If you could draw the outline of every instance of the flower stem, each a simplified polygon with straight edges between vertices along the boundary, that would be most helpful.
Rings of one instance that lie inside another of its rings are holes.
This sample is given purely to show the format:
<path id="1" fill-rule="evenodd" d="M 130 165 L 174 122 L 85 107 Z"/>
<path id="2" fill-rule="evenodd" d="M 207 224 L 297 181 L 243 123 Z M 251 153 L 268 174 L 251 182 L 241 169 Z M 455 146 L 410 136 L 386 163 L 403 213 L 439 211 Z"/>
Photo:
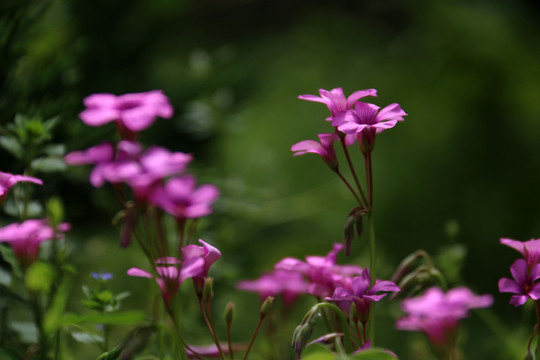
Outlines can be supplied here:
<path id="1" fill-rule="evenodd" d="M 537 300 L 533 303 L 535 303 L 535 307 L 537 318 L 537 323 L 535 327 L 535 331 L 537 336 L 537 345 L 535 351 L 535 357 L 536 359 L 540 359 L 540 300 Z"/>
<path id="2" fill-rule="evenodd" d="M 262 323 L 266 315 L 261 313 L 257 325 L 253 334 L 247 347 L 246 351 L 244 355 L 243 360 L 247 360 L 249 353 L 256 337 L 260 329 Z"/>
<path id="3" fill-rule="evenodd" d="M 360 205 L 363 206 L 363 204 L 361 200 L 358 196 L 357 194 L 346 179 L 341 173 L 339 170 L 336 170 L 336 173 L 345 184 L 351 192 Z"/>
<path id="4" fill-rule="evenodd" d="M 344 152 L 350 169 L 358 189 L 362 198 L 365 204 L 366 203 L 367 204 L 366 198 L 363 191 L 357 176 L 353 165 L 344 139 L 341 139 L 340 143 L 341 143 Z"/>
<path id="5" fill-rule="evenodd" d="M 231 325 L 230 321 L 228 324 L 227 322 L 227 334 L 228 346 L 228 350 L 230 358 L 230 360 L 234 360 L 234 352 L 232 346 L 231 326 Z"/>
<path id="6" fill-rule="evenodd" d="M 206 299 L 205 303 L 207 316 L 208 319 L 212 328 L 212 331 L 214 335 L 214 339 L 218 350 L 222 359 L 226 360 L 226 357 L 221 347 L 219 340 L 219 338 L 216 331 L 215 326 L 212 315 L 210 304 L 210 299 Z"/>

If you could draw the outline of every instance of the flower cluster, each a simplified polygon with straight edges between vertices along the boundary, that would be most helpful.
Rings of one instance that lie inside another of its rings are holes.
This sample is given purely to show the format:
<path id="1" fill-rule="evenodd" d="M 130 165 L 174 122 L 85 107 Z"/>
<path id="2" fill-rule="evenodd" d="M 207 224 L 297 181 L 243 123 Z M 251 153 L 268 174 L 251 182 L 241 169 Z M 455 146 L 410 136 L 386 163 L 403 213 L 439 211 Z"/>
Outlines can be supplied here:
<path id="1" fill-rule="evenodd" d="M 540 277 L 540 239 L 534 239 L 524 242 L 503 238 L 499 242 L 520 252 L 524 258 L 515 260 L 510 269 L 513 279 L 505 278 L 501 278 L 498 283 L 500 292 L 505 292 L 514 294 L 511 298 L 510 303 L 516 307 L 523 305 L 529 298 L 535 301 L 540 299 L 540 283 L 536 282 Z"/>
<path id="2" fill-rule="evenodd" d="M 371 89 L 357 91 L 348 97 L 344 95 L 342 88 L 338 88 L 328 91 L 323 89 L 319 89 L 320 96 L 310 95 L 300 95 L 299 99 L 326 104 L 331 114 L 326 120 L 330 122 L 334 129 L 336 136 L 329 134 L 319 134 L 320 143 L 312 140 L 305 140 L 293 145 L 290 149 L 297 155 L 308 153 L 314 153 L 320 155 L 333 171 L 337 170 L 337 160 L 333 148 L 333 143 L 338 140 L 343 142 L 348 146 L 352 145 L 358 140 L 363 152 L 370 153 L 374 148 L 376 134 L 393 127 L 407 115 L 396 102 L 381 109 L 379 106 L 359 100 L 367 96 L 377 97 L 377 90 Z"/>
<path id="3" fill-rule="evenodd" d="M 305 261 L 289 257 L 283 259 L 276 264 L 272 272 L 262 275 L 258 280 L 238 282 L 237 287 L 242 290 L 252 291 L 258 293 L 262 300 L 268 296 L 275 296 L 282 295 L 285 305 L 291 305 L 295 298 L 302 294 L 307 294 L 340 304 L 347 313 L 352 301 L 361 313 L 367 316 L 369 312 L 369 303 L 382 299 L 386 294 L 375 295 L 383 291 L 399 291 L 398 287 L 392 282 L 379 280 L 370 288 L 369 270 L 353 265 L 336 265 L 337 255 L 343 248 L 343 244 L 334 244 L 333 249 L 325 256 L 307 256 Z"/>
<path id="4" fill-rule="evenodd" d="M 145 129 L 151 125 L 157 116 L 167 118 L 172 117 L 173 111 L 166 96 L 160 91 L 149 92 L 115 96 L 111 94 L 95 94 L 87 97 L 84 102 L 88 108 L 80 114 L 80 118 L 88 125 L 97 126 L 114 121 L 123 140 L 119 141 L 116 145 L 109 142 L 99 144 L 82 151 L 73 151 L 65 156 L 65 162 L 71 165 L 95 165 L 90 174 L 90 183 L 97 188 L 107 183 L 112 184 L 119 193 L 121 203 L 127 206 L 122 193 L 122 184 L 127 184 L 131 190 L 136 206 L 152 205 L 174 216 L 180 223 L 188 219 L 194 219 L 211 214 L 212 205 L 219 195 L 217 188 L 213 185 L 208 184 L 197 187 L 195 176 L 186 173 L 188 164 L 192 161 L 192 155 L 180 152 L 173 152 L 158 146 L 152 146 L 146 149 L 136 139 L 137 132 Z M 126 216 L 126 239 L 121 243 L 128 244 L 134 221 L 129 213 Z"/>

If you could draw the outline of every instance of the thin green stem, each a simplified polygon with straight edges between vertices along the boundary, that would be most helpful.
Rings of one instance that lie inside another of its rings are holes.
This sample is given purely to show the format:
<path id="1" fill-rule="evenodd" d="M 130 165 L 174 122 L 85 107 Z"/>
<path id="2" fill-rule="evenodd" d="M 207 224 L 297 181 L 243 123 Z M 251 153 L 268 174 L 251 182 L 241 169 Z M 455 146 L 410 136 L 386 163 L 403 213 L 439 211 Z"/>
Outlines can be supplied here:
<path id="1" fill-rule="evenodd" d="M 256 337 L 260 329 L 262 323 L 265 317 L 265 315 L 264 314 L 260 314 L 259 320 L 257 324 L 256 328 L 253 334 L 247 347 L 246 351 L 244 355 L 243 360 L 247 360 L 249 353 Z"/>
<path id="2" fill-rule="evenodd" d="M 376 256 L 375 235 L 374 226 L 373 215 L 372 211 L 368 211 L 367 216 L 367 228 L 369 245 L 370 259 L 370 276 L 371 286 L 375 285 L 376 279 Z M 375 337 L 375 302 L 372 302 L 370 305 L 369 324 L 370 323 L 369 327 L 370 339 L 373 345 Z"/>
<path id="3" fill-rule="evenodd" d="M 228 349 L 230 360 L 234 360 L 234 352 L 232 346 L 231 326 L 231 324 L 229 321 L 227 324 L 227 333 Z"/>
<path id="4" fill-rule="evenodd" d="M 345 155 L 351 172 L 355 181 L 357 187 L 359 191 L 364 203 L 367 204 L 366 198 L 363 191 L 357 176 L 349 154 L 348 149 L 343 138 L 340 142 L 341 144 Z"/>
<path id="5" fill-rule="evenodd" d="M 348 347 L 351 343 L 351 339 L 350 332 L 347 320 L 343 312 L 336 305 L 329 303 L 320 303 L 313 306 L 312 309 L 316 306 L 317 310 L 328 308 L 333 310 L 337 314 L 341 321 L 344 334 L 344 344 Z M 352 349 L 347 349 L 348 353 Z"/>
<path id="6" fill-rule="evenodd" d="M 535 357 L 536 359 L 540 359 L 540 300 L 537 300 L 533 303 L 535 303 L 535 307 L 537 319 L 537 323 L 535 327 L 535 332 L 537 335 L 537 345 L 535 351 Z"/>
<path id="7" fill-rule="evenodd" d="M 184 345 L 185 344 L 185 340 L 182 335 L 182 330 L 173 310 L 168 305 L 164 306 L 166 307 L 167 312 L 173 323 L 174 328 L 177 338 L 183 340 L 179 343 L 178 341 L 173 341 L 173 342 L 176 346 L 177 357 L 176 358 L 180 357 L 183 360 L 188 360 Z"/>
<path id="8" fill-rule="evenodd" d="M 221 347 L 217 333 L 215 328 L 215 324 L 213 320 L 210 304 L 210 299 L 206 299 L 205 303 L 206 307 L 206 309 L 207 317 L 210 323 L 214 337 L 215 342 L 221 357 L 223 360 L 227 360 L 226 359 L 225 355 Z"/>
<path id="9" fill-rule="evenodd" d="M 373 181 L 372 168 L 371 153 L 368 153 L 364 156 L 365 160 L 366 182 L 368 197 L 367 206 L 368 210 L 372 210 L 373 204 Z"/>

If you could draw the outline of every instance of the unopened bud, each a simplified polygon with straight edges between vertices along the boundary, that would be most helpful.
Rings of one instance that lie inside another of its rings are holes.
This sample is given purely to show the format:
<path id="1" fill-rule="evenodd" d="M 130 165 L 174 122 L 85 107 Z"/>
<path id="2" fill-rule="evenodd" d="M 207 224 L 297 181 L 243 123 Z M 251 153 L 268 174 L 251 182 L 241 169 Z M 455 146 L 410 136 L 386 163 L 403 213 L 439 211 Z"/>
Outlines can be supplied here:
<path id="1" fill-rule="evenodd" d="M 270 296 L 268 296 L 263 303 L 260 309 L 260 314 L 261 316 L 265 316 L 268 314 L 272 307 L 274 299 L 274 297 Z"/>
<path id="2" fill-rule="evenodd" d="M 349 213 L 344 226 L 344 238 L 346 255 L 348 256 L 350 254 L 350 250 L 355 234 L 355 228 L 356 230 L 356 234 L 359 238 L 363 231 L 363 223 L 362 218 L 365 212 L 364 208 L 358 207 L 354 207 Z"/>
<path id="3" fill-rule="evenodd" d="M 231 324 L 233 320 L 235 306 L 233 302 L 228 302 L 226 306 L 225 311 L 224 317 L 226 324 Z"/>
<path id="4" fill-rule="evenodd" d="M 308 341 L 313 331 L 313 327 L 308 324 L 302 324 L 297 326 L 293 334 L 292 344 L 290 345 L 294 348 L 296 359 L 300 359 L 301 353 Z"/>
<path id="5" fill-rule="evenodd" d="M 423 258 L 428 258 L 427 253 L 423 250 L 418 250 L 409 255 L 404 259 L 402 260 L 394 274 L 391 279 L 392 282 L 397 283 L 401 281 L 407 273 L 408 274 L 415 267 L 419 259 Z"/>
<path id="6" fill-rule="evenodd" d="M 206 279 L 205 277 L 203 292 L 203 298 L 206 300 L 210 300 L 213 296 L 213 278 L 207 277 Z"/>

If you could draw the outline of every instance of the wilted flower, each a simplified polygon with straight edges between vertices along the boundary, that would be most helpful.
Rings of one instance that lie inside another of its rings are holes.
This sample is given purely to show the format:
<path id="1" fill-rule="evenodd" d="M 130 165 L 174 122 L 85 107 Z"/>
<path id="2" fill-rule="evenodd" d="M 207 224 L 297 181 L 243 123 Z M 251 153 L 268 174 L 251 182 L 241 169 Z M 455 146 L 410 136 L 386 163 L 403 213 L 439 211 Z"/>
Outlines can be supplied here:
<path id="1" fill-rule="evenodd" d="M 169 118 L 173 116 L 173 109 L 169 102 L 168 98 L 159 90 L 139 93 L 133 93 L 117 96 L 106 93 L 94 94 L 89 96 L 84 99 L 84 103 L 87 109 L 80 113 L 80 117 L 83 122 L 90 126 L 100 126 L 110 122 L 115 121 L 121 135 L 126 135 L 125 132 L 131 133 L 138 132 L 147 128 L 153 123 L 156 117 Z"/>
<path id="2" fill-rule="evenodd" d="M 212 212 L 212 204 L 217 198 L 219 194 L 218 190 L 214 185 L 206 184 L 200 186 L 196 189 L 196 180 L 194 176 L 186 175 L 185 176 L 173 178 L 167 181 L 165 185 L 155 189 L 151 195 L 151 201 L 158 206 L 170 214 L 181 220 L 188 218 L 197 218 L 205 216 Z"/>
<path id="3" fill-rule="evenodd" d="M 335 152 L 333 146 L 334 142 L 339 139 L 337 135 L 333 134 L 319 134 L 320 143 L 313 140 L 305 140 L 295 144 L 291 146 L 291 151 L 295 152 L 293 156 L 302 155 L 308 153 L 312 153 L 320 155 L 325 162 L 333 171 L 337 171 L 338 167 L 338 160 Z"/>
<path id="4" fill-rule="evenodd" d="M 468 288 L 462 287 L 455 288 L 445 293 L 439 288 L 432 287 L 419 297 L 407 299 L 402 302 L 402 308 L 408 315 L 397 320 L 396 325 L 398 329 L 410 331 L 420 331 L 425 333 L 431 343 L 437 351 L 442 352 L 449 351 L 452 346 L 454 339 L 460 320 L 467 317 L 470 309 L 488 307 L 493 303 L 493 299 L 491 295 L 484 295 L 478 296 L 473 294 Z"/>
<path id="5" fill-rule="evenodd" d="M 540 239 L 532 239 L 528 241 L 523 242 L 505 238 L 500 239 L 501 244 L 506 245 L 520 252 L 523 256 L 527 262 L 528 267 L 531 268 L 540 261 Z"/>
<path id="6" fill-rule="evenodd" d="M 304 279 L 303 275 L 297 272 L 277 269 L 263 275 L 258 280 L 251 280 L 241 281 L 237 283 L 237 289 L 259 293 L 261 301 L 264 301 L 268 296 L 276 297 L 282 295 L 284 306 L 291 306 L 298 296 L 307 292 L 308 283 Z"/>
<path id="7" fill-rule="evenodd" d="M 540 278 L 540 264 L 535 264 L 529 272 L 527 262 L 523 259 L 517 259 L 511 266 L 510 270 L 514 280 L 506 278 L 501 278 L 498 283 L 500 292 L 506 292 L 516 294 L 511 297 L 510 303 L 516 307 L 522 305 L 530 298 L 536 301 L 536 300 L 540 299 L 540 283 L 533 283 Z"/>
<path id="8" fill-rule="evenodd" d="M 200 276 L 204 269 L 204 261 L 201 257 L 186 258 L 183 262 L 173 257 L 164 257 L 156 260 L 155 265 L 156 276 L 142 269 L 134 267 L 128 269 L 127 274 L 136 277 L 155 278 L 156 281 L 162 293 L 162 296 L 167 306 L 168 306 L 177 293 L 180 285 L 185 279 Z"/>
<path id="9" fill-rule="evenodd" d="M 326 119 L 328 121 L 332 121 L 332 126 L 338 126 L 334 123 L 340 123 L 346 111 L 351 109 L 355 102 L 366 96 L 377 96 L 377 91 L 374 89 L 360 90 L 355 92 L 346 98 L 342 89 L 343 88 L 336 88 L 329 91 L 322 89 L 319 90 L 320 97 L 313 95 L 302 95 L 298 96 L 299 99 L 322 103 L 326 105 L 331 112 L 331 116 Z"/>
<path id="10" fill-rule="evenodd" d="M 373 302 L 378 302 L 387 295 L 387 292 L 393 292 L 400 291 L 399 287 L 394 283 L 390 281 L 376 280 L 375 284 L 372 287 L 370 278 L 369 269 L 365 268 L 361 276 L 354 277 L 351 281 L 349 286 L 336 288 L 331 297 L 327 297 L 324 299 L 331 301 L 335 301 L 343 310 L 347 311 L 350 307 L 351 302 L 355 304 L 360 321 L 365 324 L 369 318 L 370 304 Z"/>
<path id="11" fill-rule="evenodd" d="M 28 265 L 34 262 L 38 257 L 40 244 L 45 241 L 55 239 L 61 239 L 63 235 L 62 232 L 66 232 L 70 229 L 70 225 L 66 223 L 60 223 L 56 230 L 48 224 L 46 219 L 32 219 L 19 223 L 14 223 L 6 226 L 0 229 L 0 242 L 7 242 L 11 247 L 15 255 L 21 264 Z"/>
<path id="12" fill-rule="evenodd" d="M 8 173 L 0 172 L 0 204 L 2 203 L 10 189 L 18 182 L 31 182 L 40 185 L 44 184 L 40 179 L 33 177 L 21 175 L 15 175 Z"/>
<path id="13" fill-rule="evenodd" d="M 193 277 L 194 282 L 197 293 L 201 294 L 203 289 L 204 283 L 204 279 L 208 274 L 211 265 L 215 262 L 221 257 L 221 253 L 218 249 L 211 245 L 205 242 L 201 239 L 198 241 L 203 245 L 199 246 L 192 244 L 186 246 L 182 248 L 182 254 L 184 261 L 193 262 L 200 258 L 203 260 L 203 268 L 200 274 Z"/>

